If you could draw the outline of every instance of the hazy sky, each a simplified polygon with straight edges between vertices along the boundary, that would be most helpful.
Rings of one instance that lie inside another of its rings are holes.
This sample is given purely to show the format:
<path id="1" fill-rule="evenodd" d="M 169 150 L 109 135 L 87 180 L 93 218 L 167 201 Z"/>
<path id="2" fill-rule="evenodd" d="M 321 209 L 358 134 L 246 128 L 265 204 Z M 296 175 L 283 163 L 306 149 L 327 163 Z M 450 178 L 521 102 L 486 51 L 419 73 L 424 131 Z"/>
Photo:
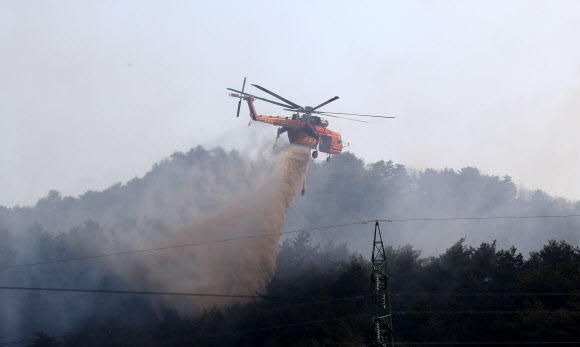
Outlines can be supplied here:
<path id="1" fill-rule="evenodd" d="M 580 199 L 580 127 L 580 1 L 385 1 L 367 2 L 189 1 L 0 1 L 0 6 L 0 206 L 32 205 L 52 188 L 74 197 L 88 190 L 99 190 L 147 172 L 153 164 L 177 150 L 184 151 L 196 145 L 211 147 L 218 145 L 245 150 L 275 137 L 276 128 L 261 124 L 247 128 L 248 112 L 244 109 L 240 118 L 235 118 L 236 100 L 228 97 L 226 87 L 241 88 L 242 79 L 264 86 L 300 104 L 314 106 L 335 95 L 342 97 L 323 110 L 398 116 L 393 120 L 378 120 L 368 124 L 330 119 L 330 128 L 341 132 L 351 151 L 369 162 L 388 158 L 414 168 L 456 168 L 475 165 L 488 174 L 511 175 L 518 184 L 573 199 Z M 256 103 L 259 113 L 289 115 L 272 105 Z"/>

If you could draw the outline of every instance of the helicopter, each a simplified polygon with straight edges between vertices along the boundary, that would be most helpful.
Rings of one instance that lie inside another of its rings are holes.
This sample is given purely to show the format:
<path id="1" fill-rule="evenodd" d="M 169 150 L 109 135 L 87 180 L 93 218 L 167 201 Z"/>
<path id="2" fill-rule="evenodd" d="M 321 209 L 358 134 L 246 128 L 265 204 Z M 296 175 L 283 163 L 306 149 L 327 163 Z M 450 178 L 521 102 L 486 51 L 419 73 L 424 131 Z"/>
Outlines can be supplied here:
<path id="1" fill-rule="evenodd" d="M 291 144 L 299 145 L 313 150 L 311 154 L 314 160 L 318 157 L 319 151 L 327 154 L 326 162 L 330 162 L 332 155 L 336 155 L 341 153 L 343 148 L 348 144 L 343 143 L 340 133 L 328 129 L 329 122 L 318 115 L 329 117 L 349 120 L 359 122 L 370 123 L 366 121 L 338 116 L 339 115 L 380 118 L 396 118 L 391 117 L 361 114 L 330 112 L 323 112 L 318 109 L 340 98 L 336 96 L 314 107 L 308 106 L 303 107 L 267 89 L 255 84 L 251 84 L 258 89 L 276 98 L 282 102 L 274 101 L 244 92 L 246 83 L 245 77 L 241 91 L 230 88 L 226 89 L 235 93 L 229 93 L 229 96 L 239 98 L 236 117 L 239 117 L 242 100 L 247 101 L 251 119 L 249 125 L 256 121 L 274 125 L 279 127 L 277 133 L 276 141 L 283 133 L 287 132 L 289 140 Z M 283 107 L 284 110 L 294 112 L 291 117 L 264 116 L 257 113 L 254 104 L 254 100 L 260 100 Z"/>

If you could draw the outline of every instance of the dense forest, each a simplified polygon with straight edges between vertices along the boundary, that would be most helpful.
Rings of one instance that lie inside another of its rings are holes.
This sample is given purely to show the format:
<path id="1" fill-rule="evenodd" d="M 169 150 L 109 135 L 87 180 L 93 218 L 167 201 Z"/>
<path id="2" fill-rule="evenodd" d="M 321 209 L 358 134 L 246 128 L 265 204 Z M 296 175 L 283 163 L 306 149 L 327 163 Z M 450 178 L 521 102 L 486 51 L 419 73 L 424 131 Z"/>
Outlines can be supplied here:
<path id="1" fill-rule="evenodd" d="M 386 249 L 391 284 L 393 323 L 397 342 L 410 345 L 414 342 L 528 342 L 532 345 L 538 342 L 580 342 L 580 250 L 564 242 L 551 241 L 526 259 L 514 248 L 497 250 L 495 242 L 483 243 L 477 247 L 467 247 L 462 238 L 438 257 L 421 258 L 419 252 L 410 246 Z M 155 323 L 145 326 L 115 317 L 102 320 L 92 317 L 83 320 L 67 333 L 57 337 L 38 332 L 29 346 L 342 346 L 371 344 L 371 320 L 369 314 L 370 264 L 361 254 L 348 254 L 345 245 L 312 246 L 309 234 L 303 233 L 293 239 L 284 241 L 280 248 L 275 275 L 261 294 L 267 299 L 256 299 L 223 307 L 209 307 L 200 314 L 183 317 L 169 310 L 160 315 Z"/>
<path id="2" fill-rule="evenodd" d="M 237 152 L 197 147 L 185 153 L 178 152 L 156 165 L 147 174 L 99 192 L 89 191 L 75 199 L 52 190 L 32 207 L 0 207 L 0 284 L 7 286 L 133 290 L 238 293 L 258 292 L 265 296 L 279 296 L 287 299 L 242 301 L 209 298 L 198 300 L 155 296 L 17 291 L 0 290 L 0 342 L 22 340 L 38 332 L 37 345 L 53 341 L 63 345 L 79 345 L 81 340 L 88 345 L 178 345 L 196 341 L 202 345 L 326 345 L 363 344 L 368 342 L 368 301 L 372 228 L 369 224 L 314 230 L 307 234 L 288 233 L 281 241 L 274 275 L 265 283 L 258 281 L 241 289 L 240 260 L 251 256 L 260 244 L 250 241 L 184 249 L 12 268 L 8 266 L 167 246 L 240 236 L 241 230 L 221 230 L 219 234 L 197 232 L 190 227 L 234 204 L 247 205 L 242 198 L 256 186 L 263 186 L 278 163 L 275 158 L 249 159 Z M 578 297 L 567 295 L 443 296 L 432 293 L 568 293 L 578 289 L 578 268 L 579 220 L 574 218 L 552 218 L 467 221 L 395 221 L 402 219 L 451 217 L 559 215 L 580 214 L 580 203 L 552 197 L 541 191 L 518 188 L 509 176 L 488 175 L 471 166 L 457 170 L 411 170 L 389 161 L 366 163 L 351 153 L 345 153 L 329 163 L 310 163 L 306 196 L 297 196 L 286 218 L 285 231 L 379 219 L 394 220 L 382 225 L 384 241 L 388 246 L 395 329 L 398 341 L 568 341 L 577 334 L 578 316 L 568 312 L 578 310 Z M 415 311 L 509 311 L 514 313 L 411 313 Z M 207 263 L 207 253 L 224 255 L 223 261 Z M 247 212 L 247 219 L 260 218 L 260 207 Z M 408 293 L 431 293 L 412 296 Z"/>

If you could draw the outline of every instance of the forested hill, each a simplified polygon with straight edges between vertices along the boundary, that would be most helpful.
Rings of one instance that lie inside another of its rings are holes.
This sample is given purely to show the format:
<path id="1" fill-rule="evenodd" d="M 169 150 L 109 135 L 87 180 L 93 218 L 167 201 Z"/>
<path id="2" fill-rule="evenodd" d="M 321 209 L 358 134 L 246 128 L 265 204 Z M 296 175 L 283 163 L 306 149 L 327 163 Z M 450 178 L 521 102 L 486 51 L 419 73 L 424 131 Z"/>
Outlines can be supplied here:
<path id="1" fill-rule="evenodd" d="M 90 191 L 77 198 L 63 196 L 52 190 L 33 207 L 0 207 L 0 267 L 159 247 L 175 244 L 211 240 L 216 235 L 190 235 L 186 228 L 211 215 L 216 215 L 245 192 L 261 185 L 276 166 L 275 158 L 250 160 L 237 152 L 197 147 L 186 153 L 177 153 L 157 164 L 141 178 L 135 178 L 125 184 L 116 184 L 101 192 Z M 297 195 L 287 216 L 285 230 L 342 224 L 365 220 L 443 217 L 559 215 L 580 213 L 580 204 L 553 198 L 540 191 L 521 194 L 509 177 L 488 176 L 476 169 L 408 171 L 405 166 L 387 161 L 366 164 L 352 153 L 344 153 L 329 163 L 317 161 L 309 166 L 306 196 Z M 161 252 L 0 270 L 0 281 L 5 285 L 81 288 L 157 290 L 161 287 L 171 292 L 183 277 L 194 279 L 199 275 L 189 266 L 179 265 L 185 257 L 194 263 L 204 249 L 183 249 L 181 253 Z M 579 223 L 577 218 L 508 220 L 396 222 L 382 224 L 384 242 L 396 249 L 401 245 L 410 244 L 425 257 L 441 254 L 462 238 L 466 247 L 496 242 L 498 249 L 509 249 L 513 244 L 527 259 L 529 251 L 537 251 L 553 239 L 575 246 L 579 244 Z M 175 302 L 144 296 L 105 296 L 97 294 L 75 294 L 12 292 L 4 291 L 0 306 L 0 336 L 5 340 L 16 339 L 41 329 L 54 334 L 68 329 L 81 318 L 92 315 L 102 318 L 118 315 L 138 324 L 152 323 L 166 307 L 175 307 Z M 371 250 L 372 224 L 311 231 L 312 245 L 321 244 L 333 251 L 329 259 L 339 260 L 351 252 L 357 252 L 367 259 Z M 176 268 L 167 274 L 175 279 L 162 282 L 157 275 L 160 264 Z M 230 243 L 228 253 L 246 249 L 247 245 Z M 250 212 L 248 218 L 258 217 L 260 210 Z M 278 266 L 283 269 L 284 259 L 278 259 Z M 229 230 L 232 236 L 236 237 L 236 230 Z"/>
<path id="2" fill-rule="evenodd" d="M 466 167 L 457 171 L 453 169 L 410 171 L 403 165 L 387 161 L 366 163 L 351 152 L 336 157 L 329 163 L 319 160 L 309 166 L 306 196 L 297 196 L 287 218 L 286 230 L 346 223 L 361 220 L 386 219 L 540 215 L 559 215 L 580 213 L 580 203 L 552 197 L 541 190 L 518 191 L 516 184 L 509 176 L 500 177 L 488 175 L 473 167 Z M 248 160 L 235 151 L 227 152 L 219 148 L 208 150 L 198 146 L 186 153 L 176 152 L 169 158 L 157 164 L 141 178 L 135 178 L 125 184 L 116 184 L 101 192 L 89 191 L 77 198 L 63 197 L 59 192 L 51 191 L 33 207 L 0 208 L 0 230 L 21 233 L 29 229 L 40 229 L 54 235 L 81 226 L 88 220 L 109 226 L 130 222 L 158 223 L 174 227 L 187 225 L 218 209 L 247 188 L 258 183 L 273 167 L 273 162 Z M 467 237 L 466 243 L 474 245 L 496 239 L 500 248 L 515 245 L 525 252 L 536 249 L 551 239 L 563 239 L 573 244 L 580 243 L 579 222 L 573 219 L 556 220 L 542 219 L 538 220 L 508 220 L 476 222 L 411 222 L 390 224 L 386 239 L 395 245 L 410 243 L 423 250 L 424 254 L 437 254 L 461 237 Z M 312 234 L 315 243 L 333 240 L 346 241 L 353 250 L 368 250 L 370 235 L 366 227 L 354 227 Z"/>
<path id="3" fill-rule="evenodd" d="M 361 220 L 390 219 L 513 216 L 580 214 L 580 203 L 553 197 L 540 190 L 519 190 L 516 183 L 507 175 L 500 177 L 486 174 L 474 167 L 466 167 L 458 171 L 451 169 L 439 170 L 427 169 L 419 171 L 407 169 L 404 165 L 386 161 L 366 163 L 350 152 L 334 158 L 332 162 L 311 165 L 308 178 L 308 192 L 306 198 L 297 198 L 288 217 L 287 227 L 295 228 L 346 223 Z M 394 245 L 410 243 L 429 255 L 440 254 L 450 244 L 463 237 L 472 245 L 497 240 L 498 246 L 507 248 L 514 245 L 526 253 L 537 249 L 551 239 L 562 239 L 577 245 L 580 241 L 580 219 L 546 219 L 430 222 L 394 222 L 386 225 L 387 242 Z M 365 254 L 369 249 L 371 235 L 369 226 L 337 229 L 332 232 L 318 232 L 311 234 L 315 241 L 339 240 L 348 242 L 350 247 Z"/>
<path id="4" fill-rule="evenodd" d="M 186 153 L 176 152 L 166 159 L 153 165 L 152 169 L 141 178 L 136 177 L 125 184 L 118 183 L 101 192 L 89 191 L 77 198 L 61 196 L 59 192 L 53 190 L 39 200 L 34 207 L 18 207 L 10 208 L 0 207 L 0 228 L 21 232 L 36 223 L 48 232 L 54 234 L 66 231 L 89 220 L 96 221 L 102 224 L 113 224 L 130 220 L 169 221 L 173 226 L 186 225 L 218 209 L 249 186 L 254 185 L 272 168 L 273 163 L 251 161 L 241 156 L 236 151 L 226 152 L 220 148 L 209 150 L 197 146 Z"/>

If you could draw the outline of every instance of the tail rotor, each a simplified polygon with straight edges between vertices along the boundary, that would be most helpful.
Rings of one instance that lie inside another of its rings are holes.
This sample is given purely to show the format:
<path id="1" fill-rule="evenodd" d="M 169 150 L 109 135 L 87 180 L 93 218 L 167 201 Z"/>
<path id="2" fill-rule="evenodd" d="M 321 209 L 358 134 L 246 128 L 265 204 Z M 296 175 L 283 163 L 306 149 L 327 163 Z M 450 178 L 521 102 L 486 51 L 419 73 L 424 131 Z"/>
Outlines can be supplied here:
<path id="1" fill-rule="evenodd" d="M 244 91 L 246 81 L 246 77 L 244 77 L 243 85 L 242 90 L 242 94 L 240 94 L 237 110 L 237 114 L 236 117 L 239 117 L 240 110 L 241 106 L 242 98 Z"/>

